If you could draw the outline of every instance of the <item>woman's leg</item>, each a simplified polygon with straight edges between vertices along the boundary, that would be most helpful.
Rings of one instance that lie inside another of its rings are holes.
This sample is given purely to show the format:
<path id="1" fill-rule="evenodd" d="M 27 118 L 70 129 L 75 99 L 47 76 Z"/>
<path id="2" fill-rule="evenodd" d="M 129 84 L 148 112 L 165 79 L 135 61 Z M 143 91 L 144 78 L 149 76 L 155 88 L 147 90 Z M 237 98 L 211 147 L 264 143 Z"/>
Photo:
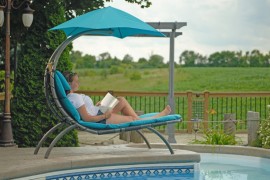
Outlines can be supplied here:
<path id="1" fill-rule="evenodd" d="M 152 119 L 168 115 L 169 113 L 170 115 L 171 109 L 169 105 L 167 105 L 162 112 L 161 112 L 154 116 L 145 118 L 135 118 L 132 116 L 123 115 L 112 113 L 110 118 L 107 119 L 106 123 L 109 124 L 116 124 L 128 122 L 131 122 L 135 120 L 145 120 Z"/>
<path id="2" fill-rule="evenodd" d="M 117 113 L 121 112 L 123 115 L 130 116 L 134 117 L 134 119 L 138 119 L 139 118 L 137 114 L 136 114 L 134 110 L 128 102 L 124 97 L 118 97 L 119 103 L 114 107 L 113 112 L 113 113 Z"/>
<path id="3" fill-rule="evenodd" d="M 110 117 L 110 119 L 109 117 L 106 121 L 106 124 L 116 124 L 128 122 L 131 122 L 135 120 L 134 117 L 130 116 L 123 115 L 112 113 Z"/>

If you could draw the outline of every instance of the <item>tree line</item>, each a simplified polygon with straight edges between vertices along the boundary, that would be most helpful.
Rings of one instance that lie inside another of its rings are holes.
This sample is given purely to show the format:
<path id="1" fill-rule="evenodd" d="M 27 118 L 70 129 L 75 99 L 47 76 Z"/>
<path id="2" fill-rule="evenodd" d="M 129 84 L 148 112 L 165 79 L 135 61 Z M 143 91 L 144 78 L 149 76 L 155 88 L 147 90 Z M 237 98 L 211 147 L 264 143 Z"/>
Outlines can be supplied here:
<path id="1" fill-rule="evenodd" d="M 178 60 L 175 61 L 175 66 L 196 67 L 269 67 L 270 63 L 270 50 L 268 53 L 264 54 L 259 51 L 255 49 L 250 52 L 249 51 L 245 52 L 239 51 L 238 52 L 232 51 L 228 51 L 214 52 L 208 56 L 204 56 L 191 50 L 186 50 L 181 53 Z M 131 55 L 127 54 L 121 59 L 116 57 L 112 57 L 109 52 L 104 52 L 97 56 L 87 54 L 82 56 L 82 52 L 78 51 L 71 51 L 70 57 L 72 62 L 75 64 L 75 68 L 79 69 L 84 68 L 110 68 L 116 66 L 129 66 L 137 68 L 159 68 L 168 67 L 168 62 L 164 63 L 164 58 L 160 55 L 156 54 L 152 54 L 148 59 L 143 57 L 135 61 Z"/>

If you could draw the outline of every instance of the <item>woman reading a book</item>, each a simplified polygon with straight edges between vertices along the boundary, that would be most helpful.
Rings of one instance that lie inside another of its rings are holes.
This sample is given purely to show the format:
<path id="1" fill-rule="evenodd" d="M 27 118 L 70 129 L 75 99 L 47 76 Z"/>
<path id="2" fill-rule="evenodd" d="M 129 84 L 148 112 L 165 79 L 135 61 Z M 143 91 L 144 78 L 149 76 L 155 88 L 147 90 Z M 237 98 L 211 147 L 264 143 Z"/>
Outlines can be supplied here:
<path id="1" fill-rule="evenodd" d="M 150 118 L 140 118 L 135 112 L 131 106 L 128 102 L 124 97 L 118 97 L 118 102 L 115 106 L 114 108 L 110 109 L 103 113 L 102 112 L 100 108 L 100 102 L 99 102 L 95 105 L 90 97 L 86 95 L 76 93 L 76 92 L 79 88 L 79 78 L 77 73 L 65 72 L 64 75 L 70 85 L 71 89 L 67 94 L 68 98 L 78 111 L 82 119 L 82 120 L 86 121 L 102 123 L 107 124 L 117 124 L 126 122 L 130 122 L 136 120 L 145 120 L 150 119 Z M 168 104 L 164 109 L 163 111 L 152 117 L 151 117 L 151 119 L 160 117 L 170 114 L 171 110 L 170 106 Z"/>

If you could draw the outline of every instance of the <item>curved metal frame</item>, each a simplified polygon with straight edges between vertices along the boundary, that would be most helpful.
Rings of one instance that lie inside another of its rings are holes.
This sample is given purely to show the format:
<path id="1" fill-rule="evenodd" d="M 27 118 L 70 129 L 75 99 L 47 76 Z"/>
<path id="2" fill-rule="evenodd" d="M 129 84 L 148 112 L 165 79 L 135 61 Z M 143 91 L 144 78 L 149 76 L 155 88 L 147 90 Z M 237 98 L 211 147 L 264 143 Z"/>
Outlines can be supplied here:
<path id="1" fill-rule="evenodd" d="M 148 149 L 152 149 L 151 148 L 149 141 L 147 139 L 140 130 L 136 130 L 137 133 L 142 137 L 148 148 Z"/>
<path id="2" fill-rule="evenodd" d="M 64 125 L 64 123 L 60 122 L 62 123 L 58 123 L 56 126 L 52 127 L 49 131 L 48 130 L 46 134 L 45 132 L 45 134 L 39 142 L 35 149 L 34 154 L 37 154 L 39 150 L 43 143 L 44 141 L 45 143 L 45 141 L 50 134 L 51 134 L 56 130 Z"/>
<path id="3" fill-rule="evenodd" d="M 165 143 L 171 154 L 174 154 L 174 152 L 168 141 L 161 135 L 158 131 L 151 127 L 147 127 L 147 129 L 151 130 L 153 132 L 159 137 L 160 137 L 161 140 Z"/>
<path id="4" fill-rule="evenodd" d="M 45 154 L 44 158 L 46 158 L 46 160 L 49 156 L 52 149 L 57 142 L 66 134 L 70 131 L 76 128 L 77 127 L 75 123 L 74 125 L 72 125 L 63 130 L 63 131 L 56 136 L 56 137 L 51 143 Z"/>
<path id="5" fill-rule="evenodd" d="M 169 143 L 159 132 L 152 128 L 153 127 L 161 125 L 174 123 L 180 120 L 176 120 L 167 122 L 163 122 L 152 124 L 143 125 L 134 127 L 130 127 L 123 129 L 95 130 L 87 128 L 77 123 L 74 119 L 69 116 L 60 103 L 57 96 L 54 85 L 54 77 L 58 61 L 60 56 L 66 47 L 74 40 L 83 35 L 99 33 L 98 34 L 104 33 L 104 35 L 108 35 L 111 31 L 103 30 L 98 31 L 96 30 L 89 30 L 78 34 L 74 36 L 69 37 L 63 42 L 59 45 L 50 58 L 45 70 L 44 81 L 44 91 L 46 98 L 47 103 L 50 109 L 54 115 L 62 121 L 50 129 L 42 138 L 39 142 L 35 150 L 34 154 L 37 154 L 42 144 L 47 138 L 51 134 L 57 129 L 65 124 L 69 124 L 69 126 L 59 133 L 51 143 L 45 154 L 45 158 L 49 157 L 51 151 L 56 143 L 67 133 L 72 130 L 76 128 L 95 134 L 101 135 L 102 134 L 107 134 L 134 130 L 142 137 L 146 144 L 149 149 L 151 149 L 150 143 L 147 139 L 138 129 L 146 128 L 150 130 L 160 137 L 162 141 L 166 144 L 171 154 L 175 154 L 174 153 Z"/>

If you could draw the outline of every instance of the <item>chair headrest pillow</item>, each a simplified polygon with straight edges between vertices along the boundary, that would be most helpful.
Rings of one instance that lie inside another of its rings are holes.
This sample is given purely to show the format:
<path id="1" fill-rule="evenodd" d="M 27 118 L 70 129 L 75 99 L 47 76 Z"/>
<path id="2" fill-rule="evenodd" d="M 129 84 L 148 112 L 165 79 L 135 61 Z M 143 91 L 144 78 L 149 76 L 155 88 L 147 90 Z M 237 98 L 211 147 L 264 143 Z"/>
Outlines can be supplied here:
<path id="1" fill-rule="evenodd" d="M 55 83 L 55 89 L 59 100 L 61 104 L 65 110 L 71 117 L 77 121 L 79 121 L 81 118 L 78 111 L 76 109 L 67 97 L 65 90 L 70 90 L 70 87 L 64 76 L 58 71 L 57 70 L 54 77 Z"/>

